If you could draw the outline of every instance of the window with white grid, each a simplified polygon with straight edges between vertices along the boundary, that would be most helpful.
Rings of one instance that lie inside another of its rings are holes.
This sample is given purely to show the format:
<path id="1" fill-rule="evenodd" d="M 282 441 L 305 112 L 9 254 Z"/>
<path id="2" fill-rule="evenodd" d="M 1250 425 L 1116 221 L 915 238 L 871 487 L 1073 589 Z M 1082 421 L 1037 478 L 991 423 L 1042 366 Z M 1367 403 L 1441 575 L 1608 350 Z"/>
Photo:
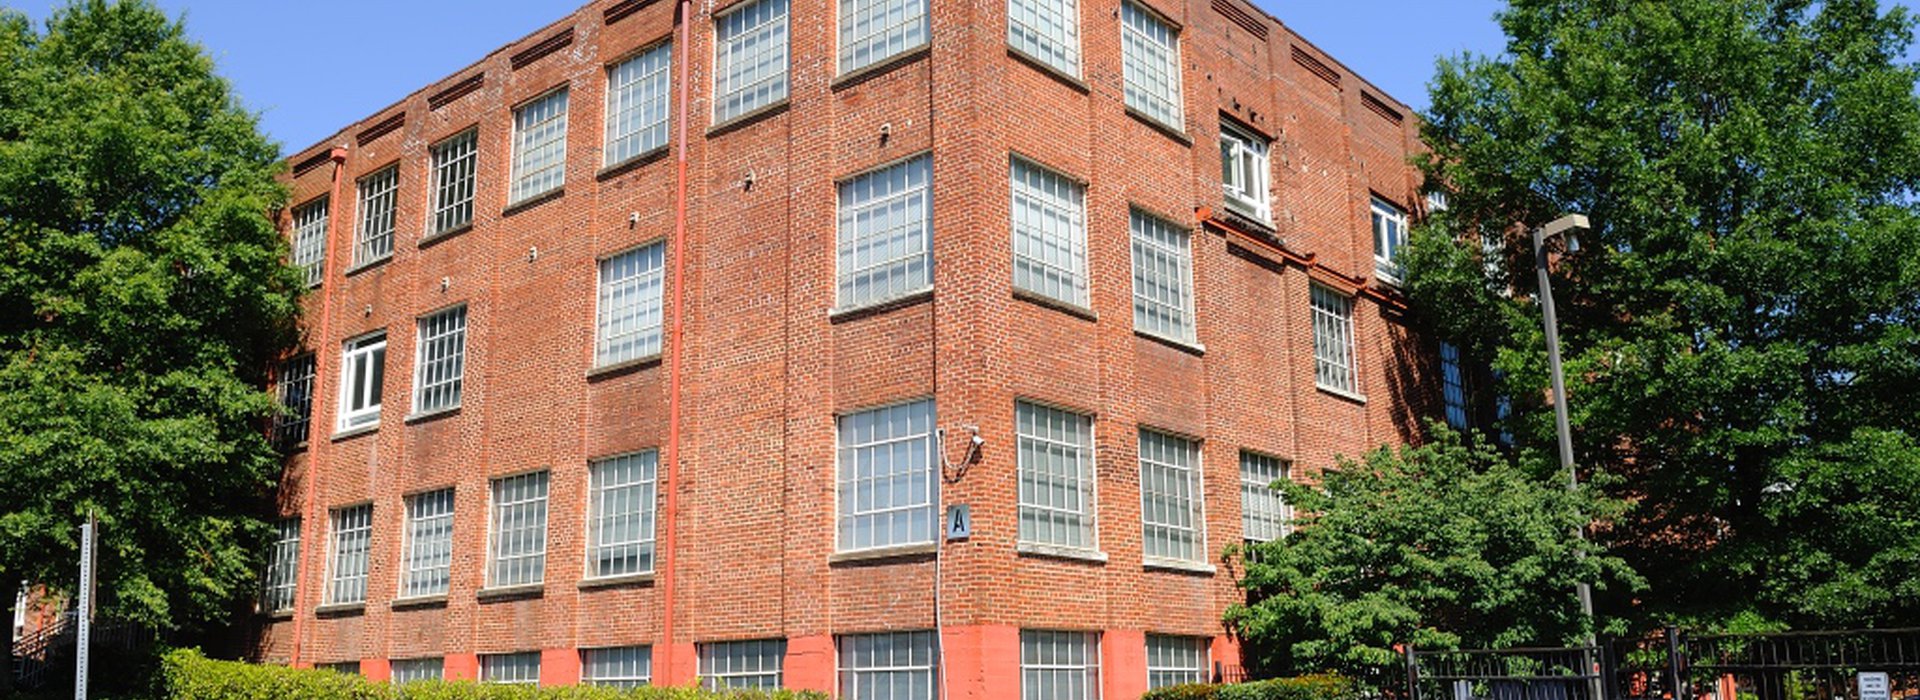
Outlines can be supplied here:
<path id="1" fill-rule="evenodd" d="M 1407 219 L 1404 211 L 1386 200 L 1374 197 L 1371 206 L 1371 218 L 1374 241 L 1376 275 L 1386 281 L 1396 282 L 1401 278 L 1402 270 L 1397 258 L 1407 242 Z"/>
<path id="2" fill-rule="evenodd" d="M 1132 249 L 1135 328 L 1143 332 L 1188 343 L 1195 342 L 1194 301 L 1190 231 L 1134 209 L 1130 214 Z"/>
<path id="3" fill-rule="evenodd" d="M 1207 650 L 1208 642 L 1207 638 L 1148 634 L 1146 640 L 1148 687 L 1152 689 L 1191 683 L 1201 683 L 1207 681 Z"/>
<path id="4" fill-rule="evenodd" d="M 365 601 L 372 525 L 372 504 L 335 509 L 330 512 L 330 532 L 328 572 L 325 604 L 339 604 L 360 603 Z"/>
<path id="5" fill-rule="evenodd" d="M 401 568 L 400 597 L 405 598 L 446 594 L 449 588 L 454 506 L 454 490 L 449 488 L 410 496 L 405 499 L 406 520 L 404 554 Z"/>
<path id="6" fill-rule="evenodd" d="M 345 342 L 343 348 L 337 430 L 345 430 L 377 424 L 380 416 L 384 378 L 384 363 L 387 337 L 382 332 Z"/>
<path id="7" fill-rule="evenodd" d="M 609 69 L 608 80 L 604 165 L 616 165 L 665 146 L 668 141 L 668 119 L 672 44 L 664 43 L 625 60 Z"/>
<path id="8" fill-rule="evenodd" d="M 589 468 L 589 577 L 604 577 L 644 573 L 654 571 L 656 496 L 658 451 L 647 451 L 592 462 Z"/>
<path id="9" fill-rule="evenodd" d="M 549 472 L 534 473 L 494 479 L 491 483 L 490 549 L 487 582 L 488 587 L 506 587 L 541 583 L 544 578 Z"/>
<path id="10" fill-rule="evenodd" d="M 1011 224 L 1013 239 L 1014 287 L 1083 308 L 1089 304 L 1084 186 L 1062 175 L 1017 157 L 1011 160 Z"/>
<path id="11" fill-rule="evenodd" d="M 698 674 L 702 687 L 711 690 L 740 689 L 774 689 L 780 687 L 786 646 L 785 639 L 704 643 L 699 647 Z"/>
<path id="12" fill-rule="evenodd" d="M 342 662 L 319 663 L 315 665 L 315 669 L 350 675 L 358 675 L 361 673 L 360 662 L 356 661 L 340 661 Z"/>
<path id="13" fill-rule="evenodd" d="M 1020 401 L 1016 406 L 1019 537 L 1020 542 L 1086 549 L 1095 549 L 1093 418 L 1089 416 Z"/>
<path id="14" fill-rule="evenodd" d="M 418 335 L 417 358 L 414 375 L 413 412 L 419 414 L 456 408 L 461 404 L 467 309 L 462 305 L 418 319 Z"/>
<path id="15" fill-rule="evenodd" d="M 647 645 L 609 648 L 585 649 L 581 652 L 581 677 L 584 684 L 622 689 L 634 688 L 650 684 L 651 678 L 651 649 Z"/>
<path id="16" fill-rule="evenodd" d="M 837 480 L 838 484 L 838 550 L 843 552 L 933 542 L 937 528 L 934 435 L 935 408 L 932 399 L 848 414 L 838 418 Z"/>
<path id="17" fill-rule="evenodd" d="M 924 155 L 838 183 L 838 284 L 837 305 L 844 309 L 883 302 L 927 289 L 932 283 L 930 156 Z"/>
<path id="18" fill-rule="evenodd" d="M 660 354 L 662 344 L 664 265 L 665 243 L 657 242 L 600 260 L 599 266 L 599 284 L 596 339 L 596 366 L 607 366 Z"/>
<path id="19" fill-rule="evenodd" d="M 1203 561 L 1204 533 L 1201 503 L 1200 446 L 1198 442 L 1158 432 L 1142 429 L 1139 434 L 1140 479 L 1142 500 L 1143 550 L 1145 557 L 1195 562 Z"/>
<path id="20" fill-rule="evenodd" d="M 566 138 L 569 93 L 567 89 L 560 89 L 525 104 L 515 110 L 512 166 L 509 203 L 519 203 L 561 187 L 565 180 Z"/>
<path id="21" fill-rule="evenodd" d="M 1008 41 L 1010 46 L 1024 55 L 1071 76 L 1078 77 L 1080 73 L 1079 17 L 1076 0 L 1008 0 Z"/>
<path id="22" fill-rule="evenodd" d="M 292 264 L 303 270 L 307 286 L 316 286 L 322 283 L 327 242 L 328 210 L 328 200 L 324 197 L 293 209 L 293 225 Z"/>
<path id="23" fill-rule="evenodd" d="M 928 0 L 839 0 L 839 73 L 844 74 L 927 44 L 928 39 Z"/>
<path id="24" fill-rule="evenodd" d="M 268 564 L 263 576 L 261 607 L 266 613 L 293 610 L 297 587 L 301 529 L 301 522 L 297 517 L 280 521 L 275 526 L 275 536 L 269 551 Z"/>
<path id="25" fill-rule="evenodd" d="M 1468 426 L 1468 409 L 1463 370 L 1458 345 L 1442 342 L 1439 348 L 1443 385 L 1444 417 L 1449 426 L 1457 430 L 1465 430 Z"/>
<path id="26" fill-rule="evenodd" d="M 274 418 L 272 435 L 275 446 L 280 449 L 287 450 L 308 441 L 312 403 L 312 394 L 316 368 L 315 355 L 308 353 L 282 363 L 276 374 L 275 385 L 277 397 L 283 412 Z"/>
<path id="27" fill-rule="evenodd" d="M 390 667 L 390 682 L 396 686 L 416 681 L 439 680 L 443 678 L 443 658 L 433 656 L 432 658 L 398 659 L 392 661 Z"/>
<path id="28" fill-rule="evenodd" d="M 440 234 L 466 226 L 472 223 L 477 161 L 477 129 L 470 129 L 432 146 L 431 153 L 433 186 L 428 235 Z"/>
<path id="29" fill-rule="evenodd" d="M 353 263 L 357 268 L 386 258 L 392 254 L 398 181 L 398 165 L 394 164 L 360 179 L 358 183 L 359 223 L 356 233 Z"/>
<path id="30" fill-rule="evenodd" d="M 1124 97 L 1126 105 L 1141 114 L 1175 131 L 1184 131 L 1184 119 L 1177 29 L 1137 3 L 1128 1 L 1121 4 Z"/>
<path id="31" fill-rule="evenodd" d="M 489 684 L 537 686 L 540 678 L 541 656 L 539 652 L 520 652 L 500 654 L 479 654 L 479 682 Z"/>
<path id="32" fill-rule="evenodd" d="M 1273 484 L 1288 480 L 1288 464 L 1279 458 L 1243 451 L 1241 455 L 1240 476 L 1243 523 L 1243 539 L 1252 542 L 1266 542 L 1281 539 L 1286 535 L 1290 526 L 1291 514 L 1282 494 Z"/>
<path id="33" fill-rule="evenodd" d="M 1100 697 L 1098 633 L 1067 631 L 1021 630 L 1021 700 L 1096 700 Z"/>
<path id="34" fill-rule="evenodd" d="M 789 0 L 755 0 L 716 18 L 715 123 L 724 122 L 785 99 L 788 94 L 789 46 Z"/>
<path id="35" fill-rule="evenodd" d="M 842 636 L 839 641 L 839 697 L 845 700 L 931 700 L 935 698 L 936 661 L 934 631 L 916 631 Z"/>
<path id="36" fill-rule="evenodd" d="M 1354 364 L 1353 299 L 1314 283 L 1311 287 L 1311 301 L 1316 383 L 1318 387 L 1349 394 L 1358 394 L 1358 388 Z"/>
<path id="37" fill-rule="evenodd" d="M 1223 191 L 1228 207 L 1261 223 L 1271 223 L 1269 145 L 1267 140 L 1229 123 L 1222 122 L 1220 138 Z"/>

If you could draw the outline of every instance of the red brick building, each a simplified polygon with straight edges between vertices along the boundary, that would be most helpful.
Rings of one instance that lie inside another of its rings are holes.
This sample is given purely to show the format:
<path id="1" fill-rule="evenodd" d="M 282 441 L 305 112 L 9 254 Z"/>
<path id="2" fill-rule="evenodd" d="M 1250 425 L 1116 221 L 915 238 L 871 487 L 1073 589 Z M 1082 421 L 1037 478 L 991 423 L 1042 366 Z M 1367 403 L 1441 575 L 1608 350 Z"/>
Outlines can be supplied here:
<path id="1" fill-rule="evenodd" d="M 1243 0 L 885 0 L 684 2 L 597 1 L 292 157 L 288 233 L 311 281 L 304 355 L 281 368 L 279 387 L 296 416 L 275 429 L 290 451 L 256 655 L 268 661 L 353 667 L 371 678 L 450 677 L 500 681 L 778 684 L 870 698 L 1135 698 L 1153 683 L 1204 678 L 1240 664 L 1221 612 L 1239 598 L 1229 546 L 1275 532 L 1284 510 L 1262 484 L 1275 477 L 1308 478 L 1339 455 L 1415 438 L 1418 415 L 1440 404 L 1431 348 L 1408 335 L 1382 270 L 1419 205 L 1416 125 L 1408 110 Z M 957 505 L 971 515 L 965 539 L 944 532 Z"/>

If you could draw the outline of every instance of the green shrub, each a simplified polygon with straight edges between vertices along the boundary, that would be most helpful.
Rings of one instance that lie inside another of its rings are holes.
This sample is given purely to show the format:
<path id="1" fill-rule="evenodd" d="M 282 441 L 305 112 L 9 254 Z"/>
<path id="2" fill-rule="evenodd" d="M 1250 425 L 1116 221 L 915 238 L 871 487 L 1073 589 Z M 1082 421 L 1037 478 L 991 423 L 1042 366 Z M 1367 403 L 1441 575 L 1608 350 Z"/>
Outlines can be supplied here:
<path id="1" fill-rule="evenodd" d="M 1219 690 L 1224 686 L 1217 684 L 1195 683 L 1164 687 L 1152 690 L 1143 695 L 1141 700 L 1217 700 Z"/>
<path id="2" fill-rule="evenodd" d="M 1188 684 L 1157 689 L 1142 695 L 1142 700 L 1356 700 L 1358 694 L 1355 684 L 1349 679 L 1331 675 L 1310 675 L 1304 676 L 1223 685 L 1215 684 Z"/>

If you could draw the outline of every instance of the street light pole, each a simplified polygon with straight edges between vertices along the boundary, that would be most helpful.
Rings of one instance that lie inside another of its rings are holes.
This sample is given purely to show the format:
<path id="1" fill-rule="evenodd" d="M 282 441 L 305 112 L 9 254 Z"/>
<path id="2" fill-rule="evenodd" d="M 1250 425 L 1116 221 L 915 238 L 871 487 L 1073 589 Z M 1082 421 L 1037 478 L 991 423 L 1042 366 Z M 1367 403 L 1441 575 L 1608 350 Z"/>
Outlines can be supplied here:
<path id="1" fill-rule="evenodd" d="M 1551 378 L 1560 463 L 1568 477 L 1567 488 L 1570 492 L 1578 490 L 1579 480 L 1573 457 L 1569 413 L 1557 327 L 1557 316 L 1551 288 L 1548 260 L 1545 244 L 1547 239 L 1590 228 L 1589 218 L 1580 214 L 1571 214 L 1557 219 L 1533 231 L 1532 239 Z M 1594 618 L 1591 585 L 1582 579 L 1575 586 L 1582 612 L 1592 625 Z M 1590 685 L 1590 700 L 1603 700 L 1597 669 L 1589 659 L 1587 671 L 1595 676 Z M 1597 641 L 1590 628 L 1584 640 L 1585 646 L 1597 651 Z M 1584 527 L 1576 527 L 1574 534 L 1584 540 Z"/>

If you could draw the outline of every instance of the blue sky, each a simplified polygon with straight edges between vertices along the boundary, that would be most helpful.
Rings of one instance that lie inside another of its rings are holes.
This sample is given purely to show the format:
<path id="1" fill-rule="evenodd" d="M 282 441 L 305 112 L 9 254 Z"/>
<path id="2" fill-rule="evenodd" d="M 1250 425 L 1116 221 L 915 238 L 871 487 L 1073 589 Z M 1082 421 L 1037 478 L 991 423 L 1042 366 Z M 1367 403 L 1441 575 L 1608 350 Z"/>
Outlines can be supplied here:
<path id="1" fill-rule="evenodd" d="M 249 108 L 262 113 L 265 130 L 288 150 L 300 149 L 438 79 L 455 72 L 498 47 L 558 19 L 586 0 L 529 3 L 498 0 L 157 0 L 170 15 L 185 15 L 189 32 L 209 50 Z M 1494 0 L 1359 0 L 1299 2 L 1255 0 L 1271 14 L 1398 99 L 1422 110 L 1427 105 L 1426 86 L 1437 57 L 1467 50 L 1492 54 L 1501 47 L 1501 36 L 1491 16 L 1504 3 Z M 38 22 L 62 0 L 0 0 L 0 5 L 22 10 Z"/>

